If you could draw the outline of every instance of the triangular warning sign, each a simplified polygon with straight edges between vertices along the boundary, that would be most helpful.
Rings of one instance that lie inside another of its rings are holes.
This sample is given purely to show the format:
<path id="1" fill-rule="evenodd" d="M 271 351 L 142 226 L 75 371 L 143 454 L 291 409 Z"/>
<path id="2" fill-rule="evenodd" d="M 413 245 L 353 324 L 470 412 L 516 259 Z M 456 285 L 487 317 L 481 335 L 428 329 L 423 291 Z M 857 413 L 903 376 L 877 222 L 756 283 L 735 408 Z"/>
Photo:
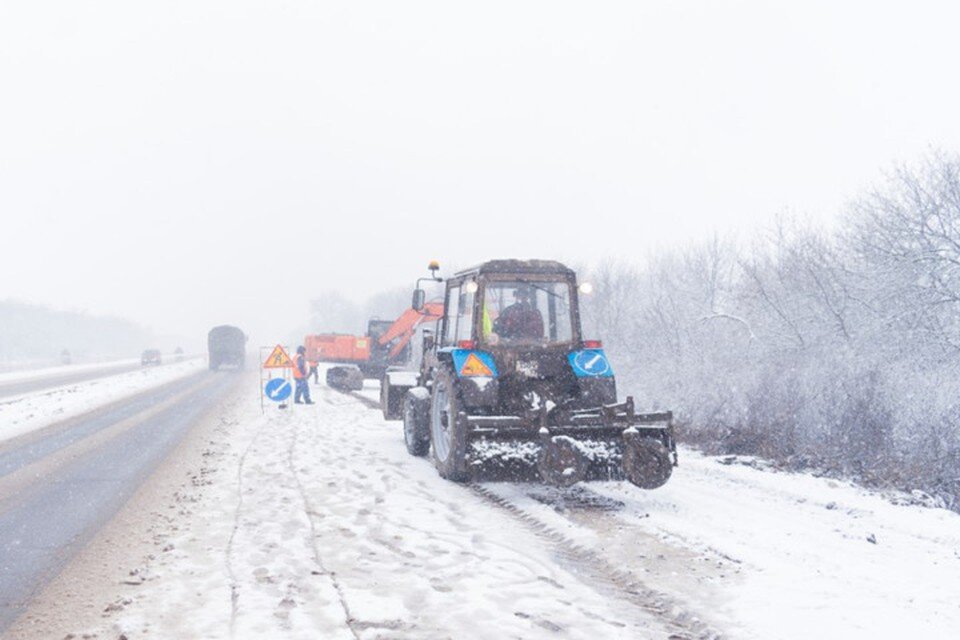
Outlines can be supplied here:
<path id="1" fill-rule="evenodd" d="M 264 363 L 262 368 L 293 368 L 294 364 L 292 360 L 282 346 L 278 344 L 273 350 Z"/>
<path id="2" fill-rule="evenodd" d="M 460 375 L 465 376 L 492 376 L 493 373 L 489 366 L 484 363 L 475 353 L 470 353 L 463 365 L 460 371 Z"/>

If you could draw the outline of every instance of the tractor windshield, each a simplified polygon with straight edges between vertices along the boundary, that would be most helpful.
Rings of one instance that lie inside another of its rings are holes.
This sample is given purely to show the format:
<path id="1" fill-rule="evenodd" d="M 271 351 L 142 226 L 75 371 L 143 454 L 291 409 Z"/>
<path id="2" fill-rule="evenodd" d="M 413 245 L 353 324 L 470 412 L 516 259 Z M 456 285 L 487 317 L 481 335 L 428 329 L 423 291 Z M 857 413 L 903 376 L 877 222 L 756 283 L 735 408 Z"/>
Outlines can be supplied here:
<path id="1" fill-rule="evenodd" d="M 572 321 L 570 302 L 570 285 L 565 281 L 533 281 L 517 279 L 487 282 L 484 289 L 482 328 L 483 342 L 490 345 L 545 345 L 573 341 Z"/>

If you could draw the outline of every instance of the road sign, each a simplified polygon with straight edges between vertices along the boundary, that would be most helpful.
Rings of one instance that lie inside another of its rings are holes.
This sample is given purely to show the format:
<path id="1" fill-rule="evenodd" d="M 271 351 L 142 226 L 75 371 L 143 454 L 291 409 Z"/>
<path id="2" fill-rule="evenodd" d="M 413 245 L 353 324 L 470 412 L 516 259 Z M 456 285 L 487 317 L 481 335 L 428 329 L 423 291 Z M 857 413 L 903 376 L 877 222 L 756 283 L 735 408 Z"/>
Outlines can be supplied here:
<path id="1" fill-rule="evenodd" d="M 454 363 L 454 367 L 459 376 L 498 377 L 498 371 L 492 355 L 486 352 L 463 349 L 455 349 L 451 352 Z"/>
<path id="2" fill-rule="evenodd" d="M 294 368 L 294 363 L 282 346 L 278 344 L 264 362 L 263 368 L 267 369 L 274 368 Z"/>
<path id="3" fill-rule="evenodd" d="M 267 382 L 264 390 L 267 398 L 276 402 L 282 402 L 291 396 L 292 388 L 290 381 L 284 378 L 273 378 Z"/>
<path id="4" fill-rule="evenodd" d="M 470 377 L 478 376 L 483 377 L 483 376 L 490 377 L 494 375 L 491 368 L 484 363 L 475 353 L 470 353 L 460 371 L 460 375 Z"/>
<path id="5" fill-rule="evenodd" d="M 569 355 L 569 360 L 574 372 L 577 377 L 612 377 L 613 373 L 610 365 L 603 351 L 599 349 L 589 349 L 586 350 L 574 352 Z"/>

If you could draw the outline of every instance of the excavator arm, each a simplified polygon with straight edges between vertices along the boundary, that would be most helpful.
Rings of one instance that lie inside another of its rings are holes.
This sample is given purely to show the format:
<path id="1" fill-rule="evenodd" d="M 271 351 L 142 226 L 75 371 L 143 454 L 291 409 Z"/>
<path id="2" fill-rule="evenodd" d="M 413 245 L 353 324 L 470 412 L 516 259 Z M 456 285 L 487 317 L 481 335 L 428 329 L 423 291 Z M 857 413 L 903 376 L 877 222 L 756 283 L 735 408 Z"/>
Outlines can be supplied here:
<path id="1" fill-rule="evenodd" d="M 379 339 L 379 344 L 385 347 L 391 344 L 387 360 L 391 361 L 401 353 L 413 336 L 418 325 L 422 322 L 441 318 L 443 314 L 443 304 L 438 302 L 425 303 L 421 310 L 407 309 L 390 327 Z"/>

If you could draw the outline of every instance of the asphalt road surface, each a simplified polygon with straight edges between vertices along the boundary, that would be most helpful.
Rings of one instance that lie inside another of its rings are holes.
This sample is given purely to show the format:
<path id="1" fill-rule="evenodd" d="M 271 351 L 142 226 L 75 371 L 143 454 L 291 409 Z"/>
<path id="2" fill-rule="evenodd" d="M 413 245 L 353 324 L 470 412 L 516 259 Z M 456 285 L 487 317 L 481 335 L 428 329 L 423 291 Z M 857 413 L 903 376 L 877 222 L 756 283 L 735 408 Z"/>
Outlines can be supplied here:
<path id="1" fill-rule="evenodd" d="M 118 510 L 199 419 L 241 381 L 243 376 L 228 372 L 216 374 L 205 371 L 0 445 L 0 635 L 25 610 L 31 599 Z"/>

